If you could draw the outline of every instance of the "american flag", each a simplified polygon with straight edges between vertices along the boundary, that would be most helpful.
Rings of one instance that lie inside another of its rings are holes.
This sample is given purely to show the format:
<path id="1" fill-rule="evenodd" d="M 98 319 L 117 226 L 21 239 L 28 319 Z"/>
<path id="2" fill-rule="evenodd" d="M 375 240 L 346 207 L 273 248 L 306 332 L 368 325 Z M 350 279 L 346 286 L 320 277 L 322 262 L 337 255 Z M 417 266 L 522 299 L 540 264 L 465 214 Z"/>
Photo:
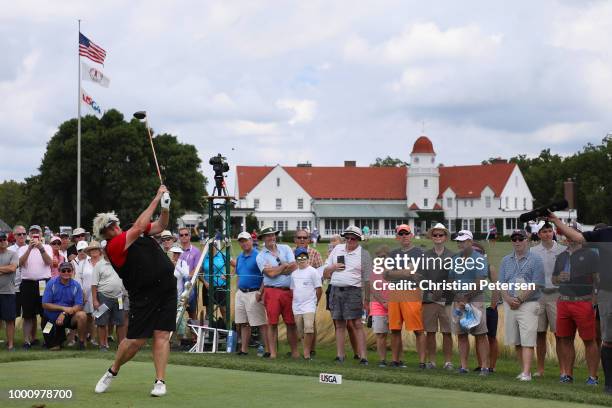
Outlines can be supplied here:
<path id="1" fill-rule="evenodd" d="M 106 54 L 106 51 L 91 41 L 85 36 L 81 33 L 79 33 L 79 55 L 86 57 L 95 62 L 99 63 L 103 65 Z"/>

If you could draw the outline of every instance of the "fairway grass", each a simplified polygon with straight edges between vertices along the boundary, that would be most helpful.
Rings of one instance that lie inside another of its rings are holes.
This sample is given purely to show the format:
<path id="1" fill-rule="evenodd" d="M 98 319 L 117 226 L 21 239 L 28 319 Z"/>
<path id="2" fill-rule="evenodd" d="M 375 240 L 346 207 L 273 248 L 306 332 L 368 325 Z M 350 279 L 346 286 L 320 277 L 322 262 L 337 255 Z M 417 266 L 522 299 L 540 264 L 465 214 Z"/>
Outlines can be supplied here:
<path id="1" fill-rule="evenodd" d="M 130 362 L 122 370 L 107 393 L 98 395 L 93 392 L 94 386 L 108 365 L 103 359 L 62 359 L 22 361 L 0 364 L 0 407 L 27 407 L 44 405 L 48 408 L 55 407 L 192 407 L 284 407 L 293 406 L 318 408 L 337 407 L 360 407 L 365 406 L 414 408 L 431 407 L 441 408 L 508 407 L 552 408 L 577 407 L 576 403 L 552 401 L 411 386 L 347 380 L 340 385 L 319 384 L 317 375 L 298 376 L 187 366 L 169 365 L 167 375 L 168 395 L 161 398 L 150 397 L 154 373 L 152 363 Z M 74 394 L 73 400 L 61 401 L 7 400 L 7 391 L 11 388 L 71 389 Z"/>

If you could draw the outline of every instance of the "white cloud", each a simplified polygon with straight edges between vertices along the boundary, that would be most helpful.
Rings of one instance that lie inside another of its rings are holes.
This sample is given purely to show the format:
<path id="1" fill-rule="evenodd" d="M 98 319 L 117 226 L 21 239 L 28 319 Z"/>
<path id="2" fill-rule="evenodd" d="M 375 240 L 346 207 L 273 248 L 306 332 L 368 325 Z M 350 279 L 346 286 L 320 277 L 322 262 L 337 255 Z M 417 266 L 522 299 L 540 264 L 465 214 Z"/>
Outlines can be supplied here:
<path id="1" fill-rule="evenodd" d="M 292 126 L 298 124 L 311 122 L 315 115 L 317 105 L 315 101 L 311 100 L 281 99 L 276 102 L 276 106 L 281 109 L 287 110 L 292 113 L 292 117 L 288 120 L 288 124 Z"/>
<path id="2" fill-rule="evenodd" d="M 275 123 L 260 123 L 247 120 L 236 120 L 228 123 L 227 126 L 232 132 L 238 135 L 247 135 L 251 136 L 256 135 L 272 135 L 278 133 L 278 125 Z"/>

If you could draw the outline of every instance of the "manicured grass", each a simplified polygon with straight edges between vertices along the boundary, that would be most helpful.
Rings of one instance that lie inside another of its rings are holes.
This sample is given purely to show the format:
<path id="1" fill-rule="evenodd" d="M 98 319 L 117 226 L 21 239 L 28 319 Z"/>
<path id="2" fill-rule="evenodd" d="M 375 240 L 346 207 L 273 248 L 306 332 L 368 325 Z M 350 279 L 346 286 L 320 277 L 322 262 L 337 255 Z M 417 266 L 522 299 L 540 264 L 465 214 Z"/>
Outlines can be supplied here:
<path id="1" fill-rule="evenodd" d="M 427 406 L 443 408 L 471 408 L 479 406 L 551 408 L 574 407 L 574 403 L 494 395 L 485 393 L 477 394 L 461 391 L 441 390 L 425 387 L 346 380 L 340 385 L 318 384 L 318 373 L 312 373 L 306 377 L 176 365 L 169 365 L 167 376 L 168 395 L 159 399 L 148 396 L 152 386 L 153 368 L 151 363 L 135 362 L 129 363 L 115 380 L 107 393 L 98 395 L 93 392 L 95 384 L 106 368 L 103 361 L 92 359 L 79 359 L 66 358 L 46 361 L 27 361 L 0 364 L 0 380 L 3 390 L 2 407 L 42 406 L 55 407 L 101 407 L 118 406 L 141 407 L 167 406 L 186 407 L 216 406 L 281 407 L 294 406 L 320 408 L 345 406 L 410 407 L 419 407 Z M 6 401 L 6 390 L 11 388 L 26 389 L 69 389 L 73 391 L 74 399 L 67 401 Z"/>
<path id="2" fill-rule="evenodd" d="M 336 351 L 329 346 L 319 347 L 315 361 L 293 360 L 283 356 L 287 349 L 282 343 L 280 357 L 275 361 L 255 357 L 255 350 L 250 349 L 250 355 L 245 357 L 223 354 L 193 354 L 173 352 L 170 357 L 170 363 L 176 366 L 195 366 L 243 371 L 233 373 L 237 377 L 246 376 L 240 387 L 222 385 L 209 388 L 207 374 L 197 375 L 199 392 L 207 394 L 209 389 L 222 390 L 226 395 L 239 390 L 235 389 L 249 386 L 252 372 L 283 374 L 281 383 L 293 383 L 306 384 L 309 380 L 293 376 L 317 377 L 320 372 L 343 374 L 344 379 L 377 383 L 400 384 L 420 387 L 419 392 L 444 397 L 450 391 L 472 391 L 464 397 L 475 402 L 486 396 L 496 401 L 506 401 L 504 396 L 517 396 L 539 400 L 551 406 L 552 400 L 570 402 L 612 406 L 612 398 L 603 393 L 603 386 L 593 387 L 585 385 L 586 372 L 583 366 L 577 368 L 575 372 L 576 383 L 572 385 L 558 384 L 558 366 L 552 363 L 548 364 L 545 376 L 530 383 L 521 383 L 513 377 L 519 372 L 517 362 L 504 358 L 500 359 L 496 374 L 488 377 L 481 377 L 472 372 L 466 375 L 460 375 L 455 372 L 448 372 L 441 369 L 422 371 L 417 368 L 415 352 L 406 352 L 404 357 L 409 367 L 405 369 L 377 368 L 376 363 L 377 359 L 374 352 L 370 351 L 370 367 L 359 366 L 356 361 L 349 359 L 341 366 L 332 362 Z M 55 370 L 56 364 L 60 369 L 64 358 L 74 364 L 69 376 L 41 375 L 41 384 L 54 385 L 56 378 L 67 378 L 71 381 L 83 382 L 84 389 L 89 391 L 103 371 L 109 366 L 114 353 L 103 353 L 93 350 L 78 352 L 69 349 L 59 352 L 39 351 L 34 349 L 28 352 L 0 353 L 0 388 L 9 383 L 24 386 L 31 383 L 28 376 L 38 377 L 40 371 L 27 369 L 28 364 L 35 364 L 42 370 Z M 143 393 L 148 393 L 153 374 L 149 349 L 144 349 L 134 361 L 147 362 L 145 373 L 137 375 L 134 381 L 141 381 Z M 93 363 L 96 368 L 93 378 L 85 368 L 91 359 L 105 359 Z M 183 383 L 170 374 L 168 378 L 174 388 Z M 131 376 L 128 365 L 121 375 Z M 273 385 L 262 385 L 267 391 Z M 273 398 L 283 400 L 280 393 Z M 46 360 L 31 363 L 25 360 Z M 255 389 L 252 395 L 260 398 Z M 292 388 L 291 393 L 300 398 Z M 132 389 L 134 394 L 142 391 Z M 373 396 L 367 401 L 374 401 Z M 511 405 L 497 405 L 502 407 Z"/>

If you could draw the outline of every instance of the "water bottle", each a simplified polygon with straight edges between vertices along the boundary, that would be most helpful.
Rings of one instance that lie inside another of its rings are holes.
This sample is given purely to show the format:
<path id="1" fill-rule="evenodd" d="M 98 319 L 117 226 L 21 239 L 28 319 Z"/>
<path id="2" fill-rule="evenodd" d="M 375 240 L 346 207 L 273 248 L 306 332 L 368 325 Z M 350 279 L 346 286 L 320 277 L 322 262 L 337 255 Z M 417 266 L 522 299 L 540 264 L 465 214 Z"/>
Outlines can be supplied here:
<path id="1" fill-rule="evenodd" d="M 263 357 L 265 350 L 263 344 L 259 344 L 258 348 L 257 349 L 257 356 L 259 357 Z"/>
<path id="2" fill-rule="evenodd" d="M 228 331 L 227 340 L 227 347 L 226 349 L 227 353 L 232 353 L 235 351 L 236 347 L 236 342 L 237 338 L 236 333 L 233 329 Z"/>
<path id="3" fill-rule="evenodd" d="M 365 325 L 367 324 L 367 313 L 365 309 L 362 312 L 362 318 L 361 316 L 362 324 Z"/>

